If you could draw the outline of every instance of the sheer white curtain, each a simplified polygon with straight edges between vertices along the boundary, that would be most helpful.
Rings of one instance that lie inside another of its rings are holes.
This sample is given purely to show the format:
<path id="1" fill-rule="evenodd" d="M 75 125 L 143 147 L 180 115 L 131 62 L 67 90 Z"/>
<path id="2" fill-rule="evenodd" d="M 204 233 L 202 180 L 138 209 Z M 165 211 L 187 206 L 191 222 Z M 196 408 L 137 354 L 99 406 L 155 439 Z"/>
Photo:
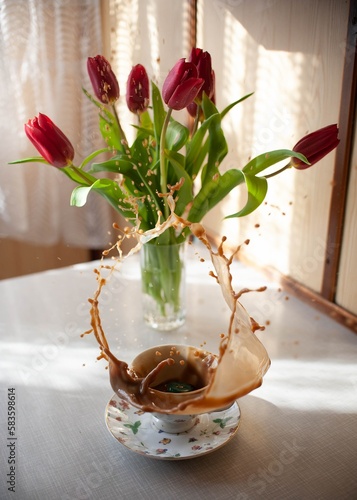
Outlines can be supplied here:
<path id="1" fill-rule="evenodd" d="M 7 165 L 10 161 L 38 154 L 25 135 L 24 124 L 40 112 L 49 116 L 71 141 L 76 151 L 75 164 L 79 164 L 82 158 L 104 145 L 98 129 L 97 110 L 82 93 L 81 86 L 91 89 L 86 67 L 87 57 L 102 53 L 110 60 L 120 83 L 121 97 L 117 107 L 129 139 L 132 131 L 130 124 L 135 121 L 127 109 L 124 96 L 127 77 L 133 65 L 140 62 L 146 66 L 150 78 L 160 84 L 178 58 L 189 55 L 188 27 L 190 22 L 189 0 L 0 0 L 0 135 L 1 139 L 0 158 L 0 237 L 47 245 L 63 242 L 75 246 L 101 249 L 106 246 L 113 221 L 118 219 L 104 200 L 94 193 L 90 194 L 87 204 L 84 208 L 69 207 L 69 200 L 74 184 L 55 168 L 40 164 Z"/>
<path id="2" fill-rule="evenodd" d="M 86 68 L 86 58 L 104 52 L 102 26 L 102 6 L 100 0 L 0 0 L 0 135 L 1 139 L 0 158 L 0 237 L 47 245 L 63 242 L 73 246 L 100 248 L 107 244 L 108 238 L 107 234 L 114 217 L 105 201 L 95 194 L 90 195 L 88 206 L 81 209 L 69 206 L 70 193 L 74 185 L 58 169 L 42 164 L 7 165 L 10 160 L 39 155 L 25 135 L 24 124 L 40 112 L 49 116 L 70 139 L 76 151 L 75 164 L 79 163 L 84 156 L 103 145 L 98 129 L 96 110 L 83 94 L 81 86 L 91 90 Z"/>

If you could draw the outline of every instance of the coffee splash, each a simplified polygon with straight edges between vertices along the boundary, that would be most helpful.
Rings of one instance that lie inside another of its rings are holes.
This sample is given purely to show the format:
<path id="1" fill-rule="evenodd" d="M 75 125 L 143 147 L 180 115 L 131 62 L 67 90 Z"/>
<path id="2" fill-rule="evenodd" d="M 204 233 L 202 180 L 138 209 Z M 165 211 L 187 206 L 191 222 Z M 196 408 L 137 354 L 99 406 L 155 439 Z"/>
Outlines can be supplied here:
<path id="1" fill-rule="evenodd" d="M 211 377 L 204 390 L 198 393 L 192 392 L 192 397 L 179 404 L 167 393 L 153 390 L 156 378 L 162 369 L 175 363 L 172 357 L 160 361 L 150 373 L 144 377 L 139 376 L 127 363 L 116 358 L 110 350 L 101 321 L 99 309 L 99 298 L 103 288 L 113 272 L 117 264 L 110 266 L 103 264 L 96 270 L 98 287 L 94 297 L 88 300 L 91 304 L 91 330 L 85 333 L 93 332 L 101 349 L 101 353 L 98 359 L 104 358 L 108 360 L 111 387 L 118 395 L 143 411 L 183 414 L 195 414 L 217 410 L 228 405 L 261 385 L 262 380 L 270 365 L 270 360 L 266 350 L 254 333 L 258 329 L 263 329 L 252 319 L 239 301 L 240 296 L 250 290 L 244 289 L 237 293 L 232 288 L 231 264 L 240 247 L 228 258 L 224 255 L 223 247 L 224 239 L 216 252 L 212 249 L 203 226 L 199 223 L 192 223 L 174 214 L 175 203 L 170 193 L 167 200 L 171 213 L 167 220 L 162 223 L 158 222 L 155 228 L 144 233 L 139 232 L 138 227 L 126 230 L 124 235 L 105 255 L 115 248 L 118 250 L 117 263 L 121 264 L 126 258 L 139 251 L 142 245 L 161 234 L 170 227 L 178 229 L 188 228 L 208 249 L 216 274 L 211 273 L 220 286 L 223 296 L 231 311 L 227 334 L 222 336 L 218 348 L 219 353 L 217 366 L 211 370 Z M 138 243 L 124 256 L 120 248 L 122 241 L 127 237 L 135 237 Z M 109 276 L 105 278 L 101 275 L 103 269 L 109 269 Z M 255 290 L 264 291 L 265 287 Z"/>

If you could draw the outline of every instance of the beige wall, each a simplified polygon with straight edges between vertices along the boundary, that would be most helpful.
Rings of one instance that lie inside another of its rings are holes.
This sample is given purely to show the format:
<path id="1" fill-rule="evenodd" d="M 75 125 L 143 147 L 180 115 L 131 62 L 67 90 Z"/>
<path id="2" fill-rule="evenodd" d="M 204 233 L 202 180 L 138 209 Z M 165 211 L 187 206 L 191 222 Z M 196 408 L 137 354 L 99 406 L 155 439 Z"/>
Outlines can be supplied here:
<path id="1" fill-rule="evenodd" d="M 226 162 L 227 167 L 243 167 L 251 156 L 267 151 L 284 147 L 291 148 L 305 134 L 328 124 L 338 122 L 348 14 L 348 2 L 337 0 L 291 0 L 279 1 L 257 0 L 234 2 L 219 0 L 199 0 L 199 44 L 211 52 L 217 74 L 218 105 L 221 110 L 226 104 L 251 91 L 256 93 L 232 113 L 224 123 L 230 144 L 230 156 Z M 225 234 L 234 242 L 250 238 L 252 243 L 246 248 L 246 257 L 262 266 L 272 266 L 282 273 L 290 276 L 319 293 L 321 289 L 335 155 L 333 152 L 317 165 L 307 171 L 286 171 L 280 176 L 270 180 L 267 203 L 252 215 L 240 220 L 221 221 L 224 216 L 238 211 L 244 205 L 245 195 L 244 188 L 240 188 L 206 219 L 206 224 L 211 231 L 220 235 Z"/>

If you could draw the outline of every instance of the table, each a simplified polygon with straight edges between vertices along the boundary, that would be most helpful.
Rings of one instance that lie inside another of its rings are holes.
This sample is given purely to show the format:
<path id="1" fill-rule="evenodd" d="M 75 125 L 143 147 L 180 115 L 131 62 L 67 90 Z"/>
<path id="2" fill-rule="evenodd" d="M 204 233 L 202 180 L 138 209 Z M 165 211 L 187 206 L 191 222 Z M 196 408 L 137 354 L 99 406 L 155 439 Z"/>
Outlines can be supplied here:
<path id="1" fill-rule="evenodd" d="M 89 326 L 87 298 L 92 296 L 96 286 L 93 270 L 98 263 L 93 262 L 2 281 L 0 285 L 1 469 L 0 497 L 24 500 L 121 499 L 218 499 L 223 500 L 276 499 L 357 499 L 357 336 L 283 290 L 279 284 L 236 262 L 232 268 L 234 288 L 268 286 L 267 292 L 243 295 L 242 302 L 256 320 L 269 323 L 265 331 L 257 333 L 270 355 L 272 364 L 261 387 L 239 400 L 242 418 L 238 433 L 223 447 L 209 454 L 190 460 L 173 461 L 157 460 L 134 453 L 117 442 L 107 430 L 104 419 L 105 406 L 112 396 L 104 361 L 97 361 L 98 349 L 93 336 L 79 337 Z M 189 251 L 187 278 L 188 312 L 186 325 L 174 333 L 152 332 L 141 321 L 139 273 L 136 257 L 128 259 L 120 275 L 115 274 L 104 294 L 103 321 L 113 352 L 129 363 L 143 348 L 164 343 L 204 344 L 207 349 L 217 353 L 219 333 L 227 330 L 229 317 L 218 286 L 209 274 L 210 262 L 199 263 L 200 247 L 198 252 L 193 248 Z M 11 410 L 15 399 L 15 436 L 9 436 L 7 409 Z M 13 478 L 15 494 L 8 489 Z"/>

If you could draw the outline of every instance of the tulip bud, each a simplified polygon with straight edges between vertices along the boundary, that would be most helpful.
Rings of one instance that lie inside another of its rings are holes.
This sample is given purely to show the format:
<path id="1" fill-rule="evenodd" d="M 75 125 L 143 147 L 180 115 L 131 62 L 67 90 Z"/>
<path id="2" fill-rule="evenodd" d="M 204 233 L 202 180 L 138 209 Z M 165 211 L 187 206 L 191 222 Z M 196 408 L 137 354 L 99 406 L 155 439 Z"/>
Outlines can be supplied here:
<path id="1" fill-rule="evenodd" d="M 340 141 L 338 138 L 338 131 L 337 123 L 333 125 L 330 125 L 313 132 L 305 136 L 294 146 L 293 151 L 303 154 L 311 164 L 307 164 L 296 158 L 291 158 L 290 165 L 298 169 L 304 169 L 308 168 L 316 163 L 338 146 Z"/>
<path id="2" fill-rule="evenodd" d="M 46 115 L 39 113 L 39 116 L 32 119 L 24 126 L 26 135 L 47 162 L 56 167 L 65 167 L 73 162 L 74 154 L 74 150 L 72 144 L 62 132 Z"/>
<path id="3" fill-rule="evenodd" d="M 198 106 L 194 100 L 192 103 L 187 106 L 187 110 L 190 115 L 194 118 L 195 118 L 197 114 L 197 110 Z M 211 92 L 211 96 L 208 96 L 213 103 L 214 105 L 215 103 L 215 75 L 214 71 L 212 71 L 213 85 L 213 91 Z M 204 119 L 204 115 L 202 109 L 201 108 L 199 119 L 201 121 L 205 120 Z"/>
<path id="4" fill-rule="evenodd" d="M 133 67 L 129 75 L 127 82 L 127 88 L 126 99 L 127 105 L 130 111 L 134 113 L 138 113 L 143 112 L 147 109 L 149 102 L 149 81 L 147 73 L 145 69 L 141 64 L 137 64 L 137 65 Z"/>
<path id="5" fill-rule="evenodd" d="M 197 77 L 197 68 L 193 63 L 185 62 L 185 59 L 180 59 L 169 73 L 162 87 L 162 94 L 164 102 L 171 108 L 175 110 L 180 110 L 188 106 L 196 97 L 204 83 L 203 79 Z"/>
<path id="6" fill-rule="evenodd" d="M 200 102 L 202 98 L 202 94 L 204 91 L 211 100 L 215 93 L 215 77 L 214 73 L 212 69 L 211 58 L 210 54 L 207 52 L 203 52 L 203 50 L 198 48 L 193 48 L 189 58 L 189 62 L 191 62 L 197 67 L 198 77 L 204 79 L 204 83 L 199 92 L 197 97 Z"/>
<path id="7" fill-rule="evenodd" d="M 105 104 L 113 104 L 119 97 L 120 93 L 118 81 L 111 67 L 110 63 L 106 60 L 104 56 L 98 55 L 93 58 L 89 57 L 87 61 L 87 69 L 95 94 L 100 101 Z"/>
<path id="8" fill-rule="evenodd" d="M 194 101 L 188 105 L 187 108 L 188 113 L 194 118 L 195 118 L 197 114 L 197 110 L 198 106 L 197 105 Z M 204 118 L 203 117 L 203 113 L 201 111 L 200 115 L 200 119 Z"/>

